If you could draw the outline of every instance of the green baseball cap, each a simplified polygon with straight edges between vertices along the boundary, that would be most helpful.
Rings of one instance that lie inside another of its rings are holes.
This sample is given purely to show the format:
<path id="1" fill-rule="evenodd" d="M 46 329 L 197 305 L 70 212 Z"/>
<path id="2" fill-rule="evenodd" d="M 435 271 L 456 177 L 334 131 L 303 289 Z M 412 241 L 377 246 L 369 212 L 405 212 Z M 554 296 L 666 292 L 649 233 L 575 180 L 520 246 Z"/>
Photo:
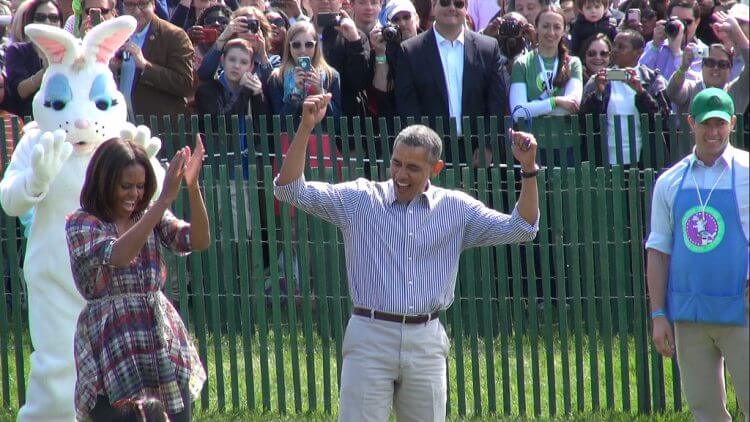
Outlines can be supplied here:
<path id="1" fill-rule="evenodd" d="M 707 88 L 698 93 L 691 102 L 690 110 L 690 114 L 697 123 L 703 123 L 705 120 L 716 117 L 731 123 L 731 116 L 735 113 L 734 101 L 727 92 L 718 88 Z"/>

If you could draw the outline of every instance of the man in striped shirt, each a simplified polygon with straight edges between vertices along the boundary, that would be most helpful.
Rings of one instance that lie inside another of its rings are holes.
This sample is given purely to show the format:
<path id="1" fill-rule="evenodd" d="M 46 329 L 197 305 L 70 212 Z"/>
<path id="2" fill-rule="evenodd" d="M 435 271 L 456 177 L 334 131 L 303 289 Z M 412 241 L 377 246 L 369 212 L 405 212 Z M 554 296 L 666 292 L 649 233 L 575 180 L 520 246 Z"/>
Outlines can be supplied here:
<path id="1" fill-rule="evenodd" d="M 393 405 L 398 421 L 443 421 L 445 417 L 447 380 L 446 369 L 449 341 L 442 325 L 436 317 L 451 305 L 461 250 L 472 247 L 531 241 L 538 230 L 538 200 L 535 157 L 537 146 L 532 134 L 513 132 L 513 153 L 522 166 L 522 187 L 518 202 L 510 216 L 489 208 L 465 193 L 436 187 L 428 180 L 442 170 L 444 163 L 440 159 L 443 142 L 430 128 L 417 125 L 406 128 L 396 138 L 391 161 L 391 181 L 374 182 L 363 179 L 337 184 L 305 181 L 304 174 L 308 138 L 315 125 L 323 118 L 330 98 L 329 94 L 308 97 L 304 102 L 302 120 L 275 182 L 275 197 L 336 225 L 343 233 L 348 281 L 354 308 L 343 342 L 343 364 L 340 389 L 340 421 L 387 421 Z"/>

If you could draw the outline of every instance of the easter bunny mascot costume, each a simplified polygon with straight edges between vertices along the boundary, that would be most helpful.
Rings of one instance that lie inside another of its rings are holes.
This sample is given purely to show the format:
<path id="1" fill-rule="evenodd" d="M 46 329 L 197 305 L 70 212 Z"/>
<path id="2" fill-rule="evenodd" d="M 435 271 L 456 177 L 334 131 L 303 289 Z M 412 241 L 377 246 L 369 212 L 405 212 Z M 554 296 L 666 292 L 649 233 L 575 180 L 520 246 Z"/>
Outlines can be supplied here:
<path id="1" fill-rule="evenodd" d="M 0 186 L 0 203 L 5 212 L 12 216 L 20 216 L 33 209 L 35 214 L 28 240 L 23 271 L 27 285 L 30 333 L 34 351 L 31 355 L 31 367 L 25 404 L 19 412 L 19 421 L 70 422 L 75 420 L 74 397 L 76 374 L 73 344 L 77 318 L 85 303 L 74 285 L 65 234 L 65 216 L 80 207 L 80 196 L 88 163 L 97 147 L 106 140 L 118 136 L 140 144 L 146 148 L 159 180 L 163 180 L 164 172 L 154 157 L 162 145 L 159 139 L 151 137 L 150 130 L 143 126 L 136 128 L 127 121 L 126 101 L 119 91 L 107 63 L 136 28 L 136 20 L 128 15 L 103 22 L 89 31 L 82 41 L 62 29 L 50 26 L 30 24 L 25 29 L 26 34 L 46 57 L 49 65 L 40 88 L 33 100 L 34 122 L 26 126 L 26 132 L 18 144 Z"/>

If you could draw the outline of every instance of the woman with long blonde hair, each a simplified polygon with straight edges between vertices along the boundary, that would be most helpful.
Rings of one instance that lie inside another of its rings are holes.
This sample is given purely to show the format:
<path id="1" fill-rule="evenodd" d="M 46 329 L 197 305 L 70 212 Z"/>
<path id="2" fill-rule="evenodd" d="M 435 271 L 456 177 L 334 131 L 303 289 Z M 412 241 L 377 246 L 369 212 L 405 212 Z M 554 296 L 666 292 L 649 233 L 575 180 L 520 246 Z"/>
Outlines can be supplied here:
<path id="1" fill-rule="evenodd" d="M 289 28 L 285 41 L 281 64 L 278 68 L 274 70 L 268 82 L 269 93 L 273 114 L 284 116 L 291 115 L 297 117 L 301 114 L 301 106 L 306 96 L 328 92 L 332 93 L 332 99 L 328 107 L 327 116 L 338 118 L 341 114 L 341 94 L 339 73 L 326 62 L 323 56 L 321 44 L 314 26 L 309 22 L 297 22 Z"/>

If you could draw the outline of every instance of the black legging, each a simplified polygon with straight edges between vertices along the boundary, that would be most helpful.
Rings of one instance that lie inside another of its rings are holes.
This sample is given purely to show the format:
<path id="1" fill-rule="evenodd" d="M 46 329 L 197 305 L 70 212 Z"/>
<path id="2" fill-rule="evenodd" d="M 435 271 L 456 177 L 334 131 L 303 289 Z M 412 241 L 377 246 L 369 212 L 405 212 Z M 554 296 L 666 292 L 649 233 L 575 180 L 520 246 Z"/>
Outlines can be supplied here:
<path id="1" fill-rule="evenodd" d="M 90 414 L 91 420 L 94 422 L 110 422 L 115 421 L 117 413 L 110 403 L 109 400 L 106 396 L 99 395 L 96 403 Z M 181 390 L 181 395 L 185 406 L 181 412 L 174 414 L 168 414 L 170 422 L 191 422 L 191 404 L 189 391 L 185 390 Z M 139 421 L 141 419 L 134 419 Z"/>

